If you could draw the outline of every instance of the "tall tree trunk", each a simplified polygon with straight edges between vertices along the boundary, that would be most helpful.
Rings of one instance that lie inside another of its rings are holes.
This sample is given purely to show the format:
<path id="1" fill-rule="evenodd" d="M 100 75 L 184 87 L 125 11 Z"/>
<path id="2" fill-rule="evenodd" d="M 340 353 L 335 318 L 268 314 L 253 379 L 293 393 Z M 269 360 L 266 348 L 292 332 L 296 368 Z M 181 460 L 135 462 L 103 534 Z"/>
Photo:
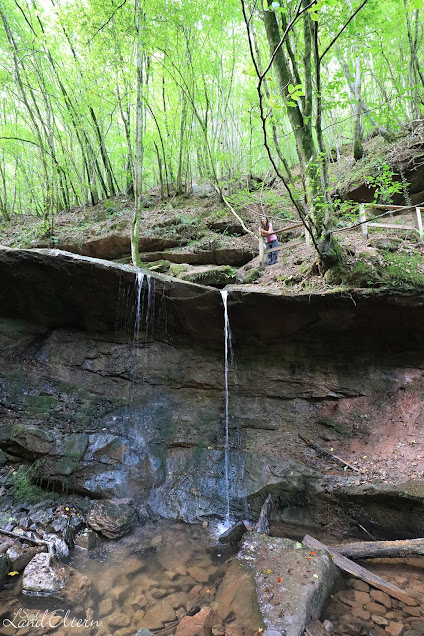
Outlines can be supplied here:
<path id="1" fill-rule="evenodd" d="M 184 91 L 181 91 L 181 106 L 180 129 L 179 142 L 178 159 L 177 170 L 176 193 L 181 196 L 183 190 L 182 181 L 183 150 L 184 148 L 184 135 L 186 124 L 186 99 Z"/>
<path id="2" fill-rule="evenodd" d="M 354 113 L 354 129 L 353 152 L 354 159 L 357 161 L 363 157 L 363 132 L 361 102 L 361 76 L 360 59 L 357 55 L 355 62 L 354 100 L 354 105 L 353 109 Z"/>
<path id="3" fill-rule="evenodd" d="M 135 19 L 137 35 L 136 54 L 136 106 L 135 139 L 134 176 L 135 205 L 131 231 L 131 251 L 133 264 L 139 267 L 141 266 L 139 251 L 139 236 L 142 205 L 143 169 L 144 147 L 143 133 L 144 127 L 144 112 L 143 103 L 144 81 L 144 55 L 143 36 L 144 12 L 139 0 L 135 0 Z"/>

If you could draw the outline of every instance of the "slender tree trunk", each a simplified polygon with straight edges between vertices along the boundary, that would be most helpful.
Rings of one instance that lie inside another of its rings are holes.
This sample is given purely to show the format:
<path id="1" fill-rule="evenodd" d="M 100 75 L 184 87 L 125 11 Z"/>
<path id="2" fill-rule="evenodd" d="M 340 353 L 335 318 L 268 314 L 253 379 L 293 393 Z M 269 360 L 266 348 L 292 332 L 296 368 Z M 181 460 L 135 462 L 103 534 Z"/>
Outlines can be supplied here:
<path id="1" fill-rule="evenodd" d="M 361 97 L 358 106 L 360 109 L 362 114 L 368 118 L 374 126 L 379 134 L 388 142 L 392 142 L 394 139 L 394 135 L 384 127 L 379 124 L 371 115 L 371 109 L 369 108 Z M 339 61 L 344 73 L 347 85 L 348 91 L 352 99 L 355 100 L 355 81 L 346 61 L 339 51 Z"/>
<path id="2" fill-rule="evenodd" d="M 184 135 L 186 123 L 186 98 L 184 92 L 185 91 L 181 91 L 181 112 L 180 125 L 179 144 L 178 159 L 177 170 L 176 193 L 181 196 L 183 190 L 182 181 L 183 152 L 184 146 Z"/>
<path id="3" fill-rule="evenodd" d="M 363 132 L 361 102 L 361 76 L 360 59 L 357 55 L 355 62 L 354 100 L 354 129 L 353 152 L 354 159 L 357 161 L 363 157 Z"/>
<path id="4" fill-rule="evenodd" d="M 142 204 L 143 170 L 144 142 L 143 138 L 144 122 L 143 94 L 144 88 L 144 55 L 143 36 L 144 12 L 139 0 L 135 0 L 135 18 L 137 35 L 136 56 L 136 106 L 135 139 L 134 176 L 135 204 L 131 234 L 131 251 L 133 264 L 140 267 L 141 263 L 139 252 L 139 235 Z"/>

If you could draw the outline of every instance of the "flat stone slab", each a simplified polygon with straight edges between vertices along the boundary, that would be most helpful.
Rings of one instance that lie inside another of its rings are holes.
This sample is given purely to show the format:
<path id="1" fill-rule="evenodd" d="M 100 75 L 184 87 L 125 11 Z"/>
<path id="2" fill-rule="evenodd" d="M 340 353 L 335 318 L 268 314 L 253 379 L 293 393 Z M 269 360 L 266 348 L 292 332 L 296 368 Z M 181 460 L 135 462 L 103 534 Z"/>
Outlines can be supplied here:
<path id="1" fill-rule="evenodd" d="M 252 571 L 255 580 L 259 606 L 267 629 L 279 631 L 285 636 L 302 636 L 307 625 L 320 617 L 325 602 L 328 598 L 339 572 L 327 552 L 319 550 L 311 550 L 292 540 L 272 537 L 251 532 L 245 535 L 238 557 L 239 562 Z"/>

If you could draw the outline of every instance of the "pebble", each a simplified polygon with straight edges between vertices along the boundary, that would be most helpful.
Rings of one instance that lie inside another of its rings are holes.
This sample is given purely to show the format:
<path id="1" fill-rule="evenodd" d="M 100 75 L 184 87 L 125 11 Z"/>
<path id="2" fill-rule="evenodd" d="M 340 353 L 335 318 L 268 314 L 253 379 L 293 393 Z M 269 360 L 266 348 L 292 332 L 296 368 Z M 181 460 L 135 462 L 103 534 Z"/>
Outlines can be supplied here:
<path id="1" fill-rule="evenodd" d="M 372 614 L 377 614 L 384 615 L 386 612 L 386 608 L 382 605 L 374 602 L 370 602 L 365 605 L 365 609 L 369 611 Z"/>
<path id="2" fill-rule="evenodd" d="M 403 611 L 411 616 L 417 617 L 421 616 L 421 611 L 420 607 L 415 607 L 405 606 L 403 609 Z"/>
<path id="3" fill-rule="evenodd" d="M 369 596 L 371 595 L 366 592 L 362 591 L 354 590 L 354 596 L 356 603 L 362 606 L 367 604 L 371 602 L 371 597 Z"/>
<path id="4" fill-rule="evenodd" d="M 389 625 L 389 621 L 384 617 L 380 615 L 371 615 L 371 620 L 375 623 L 380 626 L 387 626 Z"/>
<path id="5" fill-rule="evenodd" d="M 359 607 L 353 607 L 352 610 L 352 615 L 367 621 L 368 620 L 369 620 L 371 616 L 370 612 L 367 611 Z"/>
<path id="6" fill-rule="evenodd" d="M 209 580 L 210 572 L 204 569 L 197 566 L 195 566 L 190 568 L 189 567 L 188 571 L 191 577 L 196 581 L 200 583 L 205 583 Z"/>
<path id="7" fill-rule="evenodd" d="M 415 622 L 411 622 L 411 626 L 413 630 L 414 630 L 420 634 L 424 634 L 424 622 L 418 621 L 413 621 Z"/>
<path id="8" fill-rule="evenodd" d="M 358 591 L 367 592 L 369 592 L 370 588 L 370 587 L 366 582 L 359 580 L 354 580 L 352 584 L 352 588 Z"/>
<path id="9" fill-rule="evenodd" d="M 392 621 L 398 621 L 402 622 L 403 619 L 405 619 L 405 615 L 403 611 L 397 610 L 393 611 L 391 611 L 385 614 L 385 617 Z"/>
<path id="10" fill-rule="evenodd" d="M 385 629 L 386 633 L 390 636 L 401 636 L 405 629 L 404 625 L 402 623 L 396 622 L 389 622 L 389 624 Z"/>
<path id="11" fill-rule="evenodd" d="M 379 590 L 372 589 L 370 593 L 371 598 L 376 602 L 381 604 L 388 609 L 391 609 L 392 605 L 391 599 L 389 595 L 383 591 Z"/>

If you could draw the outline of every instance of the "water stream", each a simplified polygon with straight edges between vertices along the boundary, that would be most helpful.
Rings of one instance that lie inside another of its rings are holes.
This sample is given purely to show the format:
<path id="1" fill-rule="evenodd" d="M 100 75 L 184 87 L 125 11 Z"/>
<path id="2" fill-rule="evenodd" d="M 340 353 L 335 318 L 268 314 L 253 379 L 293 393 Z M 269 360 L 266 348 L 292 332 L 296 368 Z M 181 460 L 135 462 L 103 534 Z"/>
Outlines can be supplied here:
<path id="1" fill-rule="evenodd" d="M 231 335 L 228 311 L 228 290 L 220 290 L 224 309 L 224 334 L 225 354 L 224 358 L 225 366 L 224 376 L 225 392 L 225 443 L 224 447 L 225 461 L 225 467 L 224 471 L 225 483 L 226 507 L 225 522 L 229 525 L 230 515 L 230 503 L 229 480 L 229 398 L 228 379 L 229 357 L 229 353 L 231 350 Z"/>

